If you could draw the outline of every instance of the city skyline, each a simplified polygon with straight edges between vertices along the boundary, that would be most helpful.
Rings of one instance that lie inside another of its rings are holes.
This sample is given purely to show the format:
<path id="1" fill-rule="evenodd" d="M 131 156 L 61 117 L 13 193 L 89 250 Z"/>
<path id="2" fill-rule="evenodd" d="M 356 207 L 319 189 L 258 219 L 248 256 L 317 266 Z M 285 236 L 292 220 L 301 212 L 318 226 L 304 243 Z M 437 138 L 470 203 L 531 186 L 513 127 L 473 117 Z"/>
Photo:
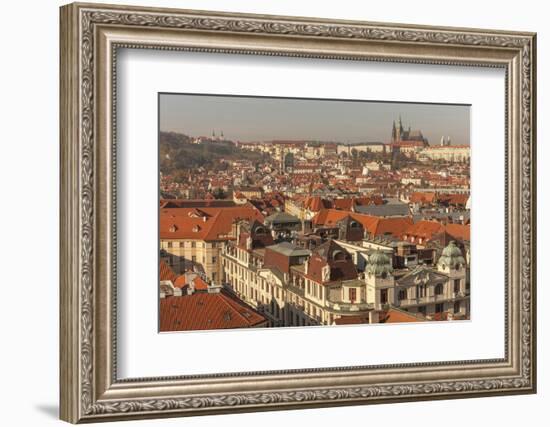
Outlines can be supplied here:
<path id="1" fill-rule="evenodd" d="M 401 117 L 404 128 L 419 129 L 432 145 L 438 145 L 442 136 L 450 136 L 452 145 L 470 145 L 470 105 L 409 103 L 378 101 L 330 100 L 287 98 L 255 97 L 161 93 L 159 97 L 159 125 L 161 131 L 176 132 L 194 136 L 211 136 L 213 131 L 218 136 L 222 131 L 227 139 L 246 142 L 250 141 L 293 140 L 330 141 L 345 143 L 370 142 L 374 141 L 387 143 L 390 139 L 392 123 Z"/>

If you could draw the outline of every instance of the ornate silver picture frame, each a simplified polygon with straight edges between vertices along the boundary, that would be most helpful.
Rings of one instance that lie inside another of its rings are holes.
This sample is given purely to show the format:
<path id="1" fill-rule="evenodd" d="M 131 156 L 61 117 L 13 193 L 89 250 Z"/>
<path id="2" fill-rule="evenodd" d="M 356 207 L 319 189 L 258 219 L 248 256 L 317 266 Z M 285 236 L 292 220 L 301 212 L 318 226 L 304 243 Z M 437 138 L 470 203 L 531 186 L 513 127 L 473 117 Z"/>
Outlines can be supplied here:
<path id="1" fill-rule="evenodd" d="M 71 423 L 287 409 L 530 393 L 536 392 L 536 185 L 535 181 L 536 129 L 536 35 L 530 33 L 346 21 L 88 4 L 72 4 L 61 7 L 60 70 L 61 199 L 60 210 L 60 417 Z M 504 357 L 496 359 L 335 367 L 183 376 L 121 379 L 117 374 L 117 270 L 116 148 L 117 52 L 123 48 L 326 59 L 502 68 L 506 75 L 502 96 L 505 100 L 505 176 L 498 178 L 505 182 L 505 247 L 500 249 L 505 262 Z"/>

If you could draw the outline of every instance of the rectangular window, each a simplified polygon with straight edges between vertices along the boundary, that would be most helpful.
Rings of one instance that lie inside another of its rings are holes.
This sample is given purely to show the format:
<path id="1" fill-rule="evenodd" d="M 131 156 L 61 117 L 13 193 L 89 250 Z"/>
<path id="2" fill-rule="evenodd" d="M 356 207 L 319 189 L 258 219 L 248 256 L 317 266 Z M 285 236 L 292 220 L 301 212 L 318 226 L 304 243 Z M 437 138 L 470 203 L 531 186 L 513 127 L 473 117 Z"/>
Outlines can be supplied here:
<path id="1" fill-rule="evenodd" d="M 172 248 L 172 242 L 167 242 L 167 246 L 168 248 Z"/>
<path id="2" fill-rule="evenodd" d="M 436 304 L 435 308 L 435 312 L 438 313 L 439 313 L 443 312 L 444 308 L 443 304 L 441 303 L 437 304 Z"/>
<path id="3" fill-rule="evenodd" d="M 460 279 L 455 279 L 454 282 L 454 292 L 456 293 L 460 292 Z"/>
<path id="4" fill-rule="evenodd" d="M 356 288 L 350 288 L 349 291 L 349 299 L 352 303 L 356 301 Z"/>
<path id="5" fill-rule="evenodd" d="M 216 263 L 217 259 L 214 255 L 212 258 L 212 263 Z"/>

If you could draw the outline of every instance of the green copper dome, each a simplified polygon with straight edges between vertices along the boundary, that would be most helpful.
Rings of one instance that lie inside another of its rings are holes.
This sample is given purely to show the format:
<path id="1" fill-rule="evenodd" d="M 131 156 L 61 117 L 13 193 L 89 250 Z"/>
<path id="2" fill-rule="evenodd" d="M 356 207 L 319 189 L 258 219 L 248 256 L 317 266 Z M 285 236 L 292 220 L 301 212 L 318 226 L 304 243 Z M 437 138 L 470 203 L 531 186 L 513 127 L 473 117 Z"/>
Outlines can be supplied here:
<path id="1" fill-rule="evenodd" d="M 460 249 L 456 244 L 455 241 L 451 241 L 443 250 L 441 255 L 438 261 L 438 265 L 444 268 L 447 266 L 457 269 L 461 267 L 465 264 L 465 260 Z"/>
<path id="2" fill-rule="evenodd" d="M 390 257 L 385 253 L 377 249 L 368 257 L 368 261 L 366 269 L 367 273 L 372 274 L 376 276 L 391 274 L 393 270 Z"/>

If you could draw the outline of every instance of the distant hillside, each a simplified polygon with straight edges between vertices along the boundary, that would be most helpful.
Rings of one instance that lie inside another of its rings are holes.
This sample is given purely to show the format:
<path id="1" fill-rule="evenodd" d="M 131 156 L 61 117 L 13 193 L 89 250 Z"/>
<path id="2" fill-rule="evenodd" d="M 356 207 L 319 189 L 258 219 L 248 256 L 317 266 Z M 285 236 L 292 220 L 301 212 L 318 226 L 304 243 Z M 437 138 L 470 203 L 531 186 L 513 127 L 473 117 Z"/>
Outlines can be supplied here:
<path id="1" fill-rule="evenodd" d="M 208 142 L 200 144 L 193 144 L 191 137 L 183 134 L 171 132 L 161 132 L 160 137 L 160 167 L 162 172 L 168 174 L 184 169 L 191 169 L 199 167 L 212 168 L 218 168 L 220 159 L 233 160 L 248 160 L 259 163 L 265 161 L 265 157 L 260 153 L 253 152 L 246 150 L 242 150 L 230 142 L 218 141 L 220 142 Z"/>

